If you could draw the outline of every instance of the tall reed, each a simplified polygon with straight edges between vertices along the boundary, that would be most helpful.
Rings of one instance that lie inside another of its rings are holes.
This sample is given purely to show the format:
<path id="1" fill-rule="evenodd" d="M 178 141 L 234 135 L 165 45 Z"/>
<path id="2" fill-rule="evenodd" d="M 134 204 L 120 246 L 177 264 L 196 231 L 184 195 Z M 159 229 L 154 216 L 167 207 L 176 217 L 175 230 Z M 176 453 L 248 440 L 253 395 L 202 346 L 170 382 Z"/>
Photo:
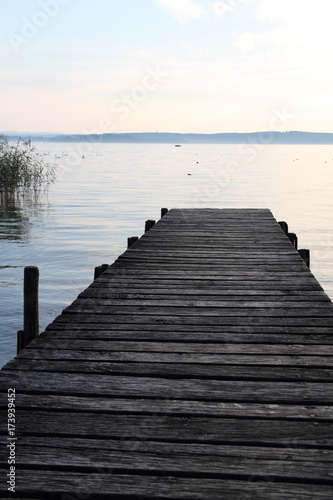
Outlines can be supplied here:
<path id="1" fill-rule="evenodd" d="M 19 140 L 14 144 L 10 144 L 6 138 L 2 136 L 0 139 L 0 192 L 5 193 L 10 193 L 27 190 L 36 190 L 48 187 L 50 184 L 55 182 L 57 171 L 57 166 L 45 163 L 42 157 L 38 156 L 34 147 L 32 147 L 30 141 L 25 141 Z"/>

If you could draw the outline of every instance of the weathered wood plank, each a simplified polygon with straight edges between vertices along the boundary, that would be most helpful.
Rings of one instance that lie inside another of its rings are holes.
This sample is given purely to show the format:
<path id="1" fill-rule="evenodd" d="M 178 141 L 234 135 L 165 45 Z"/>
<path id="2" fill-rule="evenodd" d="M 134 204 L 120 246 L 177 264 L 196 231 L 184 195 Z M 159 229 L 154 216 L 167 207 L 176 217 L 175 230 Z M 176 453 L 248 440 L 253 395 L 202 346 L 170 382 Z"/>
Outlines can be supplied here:
<path id="1" fill-rule="evenodd" d="M 270 289 L 275 286 L 279 286 L 293 289 L 298 291 L 302 290 L 302 287 L 307 286 L 309 291 L 316 290 L 323 291 L 315 278 L 308 276 L 300 276 L 295 282 L 295 277 L 284 276 L 277 273 L 268 273 L 262 278 L 249 277 L 245 278 L 241 273 L 224 274 L 223 269 L 219 271 L 215 269 L 214 276 L 209 276 L 204 272 L 201 277 L 199 273 L 194 277 L 188 274 L 185 276 L 179 277 L 170 275 L 169 277 L 159 278 L 150 272 L 150 276 L 142 277 L 139 270 L 137 276 L 130 278 L 124 274 L 118 277 L 116 282 L 110 283 L 106 276 L 102 275 L 97 281 L 105 286 L 108 282 L 112 286 L 124 284 L 128 286 L 132 283 L 134 285 L 148 285 L 163 286 L 167 285 L 174 286 L 178 285 L 193 288 L 196 286 L 208 286 L 212 291 L 215 284 L 221 288 L 228 286 L 232 289 L 238 281 L 241 286 L 249 285 L 253 290 L 253 287 L 268 286 Z"/>
<path id="2" fill-rule="evenodd" d="M 40 339 L 46 338 L 51 330 L 52 332 L 52 340 L 67 339 L 106 340 L 148 341 L 171 342 L 196 342 L 201 341 L 203 337 L 206 343 L 265 344 L 307 344 L 311 345 L 322 344 L 329 345 L 333 344 L 333 336 L 331 335 L 330 328 L 325 328 L 297 327 L 293 328 L 291 334 L 288 330 L 288 327 L 259 327 L 255 328 L 243 327 L 211 327 L 206 331 L 201 327 L 190 327 L 182 325 L 176 328 L 169 325 L 165 325 L 157 330 L 153 325 L 132 325 L 131 328 L 121 324 L 106 325 L 104 329 L 94 329 L 88 325 L 86 330 L 82 328 L 69 330 L 65 329 L 49 328 L 48 332 L 44 332 L 40 334 Z M 18 354 L 21 358 L 22 353 Z"/>
<path id="3" fill-rule="evenodd" d="M 130 326 L 125 323 L 112 322 L 99 324 L 93 323 L 92 324 L 80 323 L 76 324 L 55 322 L 50 324 L 47 328 L 47 331 L 40 334 L 42 337 L 47 336 L 49 331 L 52 331 L 52 337 L 61 336 L 65 334 L 68 336 L 72 334 L 77 336 L 81 333 L 84 339 L 91 334 L 97 339 L 99 333 L 105 338 L 109 331 L 110 338 L 119 332 L 125 332 L 129 335 L 128 340 L 133 340 L 133 335 L 137 341 L 137 336 L 140 334 L 140 340 L 155 340 L 149 335 L 161 337 L 157 340 L 163 340 L 163 336 L 167 334 L 167 338 L 164 340 L 187 341 L 190 339 L 196 341 L 202 339 L 196 338 L 200 334 L 204 334 L 207 342 L 214 341 L 214 334 L 218 335 L 217 342 L 254 343 L 292 343 L 293 342 L 301 344 L 306 343 L 326 343 L 331 344 L 332 336 L 332 328 L 329 326 L 312 326 L 304 325 L 300 326 L 270 325 L 259 325 L 255 324 L 239 325 L 212 324 L 203 326 L 198 324 L 184 324 L 174 325 L 161 322 L 157 330 L 156 325 L 142 322 L 134 323 L 132 322 Z M 255 335 L 267 335 L 267 337 L 260 342 L 260 338 L 256 339 Z M 274 333 L 278 336 L 275 342 Z M 242 342 L 242 335 L 246 335 L 245 336 Z M 304 340 L 300 337 L 305 336 Z"/>
<path id="4" fill-rule="evenodd" d="M 80 298 L 102 298 L 130 300 L 155 300 L 162 299 L 166 300 L 170 299 L 180 301 L 184 300 L 184 298 L 191 299 L 196 301 L 205 298 L 205 300 L 228 301 L 238 301 L 236 300 L 275 302 L 275 303 L 296 302 L 302 303 L 315 302 L 325 302 L 331 304 L 330 300 L 325 293 L 320 291 L 300 292 L 292 292 L 288 293 L 274 289 L 260 294 L 258 291 L 250 290 L 223 290 L 219 293 L 213 290 L 191 289 L 184 289 L 182 295 L 174 289 L 153 289 L 145 292 L 139 289 L 133 291 L 133 288 L 129 288 L 122 291 L 117 291 L 110 287 L 102 287 L 100 283 L 100 286 L 89 287 L 77 297 Z"/>
<path id="5" fill-rule="evenodd" d="M 166 307 L 181 309 L 200 308 L 221 309 L 225 310 L 232 309 L 254 310 L 258 309 L 273 308 L 277 310 L 280 308 L 285 311 L 286 308 L 299 310 L 305 308 L 311 313 L 318 313 L 327 312 L 333 315 L 333 304 L 329 302 L 323 301 L 313 302 L 315 301 L 288 301 L 266 300 L 265 299 L 248 301 L 239 297 L 235 300 L 226 301 L 221 298 L 220 300 L 211 300 L 207 298 L 193 299 L 181 298 L 177 299 L 160 297 L 157 299 L 149 299 L 109 298 L 106 294 L 102 297 L 95 297 L 91 298 L 81 297 L 72 302 L 72 306 L 80 309 L 86 307 L 95 306 L 96 310 L 102 307 L 130 307 L 134 309 L 137 307 L 143 308 Z M 70 311 L 70 306 L 65 310 Z"/>
<path id="6" fill-rule="evenodd" d="M 111 342 L 102 340 L 93 340 L 94 350 L 112 352 L 130 351 L 134 353 L 142 352 L 171 353 L 183 353 L 222 355 L 230 354 L 239 355 L 254 355 L 260 357 L 264 355 L 313 356 L 322 356 L 324 357 L 333 356 L 333 346 L 320 344 L 311 345 L 293 344 L 251 344 L 221 343 L 192 342 L 188 343 L 182 342 L 118 341 Z M 92 341 L 83 339 L 79 340 L 69 339 L 67 343 L 64 341 L 61 342 L 63 349 L 84 350 L 85 349 L 92 350 Z M 49 335 L 44 338 L 35 338 L 26 349 L 43 349 L 52 348 L 53 340 Z"/>
<path id="7" fill-rule="evenodd" d="M 196 416 L 187 417 L 181 416 L 102 413 L 96 419 L 96 414 L 92 413 L 81 414 L 70 412 L 33 411 L 34 420 L 39 429 L 32 427 L 31 411 L 20 410 L 20 427 L 17 437 L 38 435 L 42 437 L 84 437 L 88 439 L 131 439 L 138 440 L 138 445 L 143 441 L 159 440 L 180 443 L 210 443 L 215 445 L 224 444 L 242 446 L 278 446 L 286 448 L 293 448 L 312 447 L 318 450 L 331 449 L 333 444 L 332 423 L 324 421 L 294 421 L 288 420 L 233 418 L 204 417 Z"/>
<path id="8" fill-rule="evenodd" d="M 295 420 L 306 420 L 314 422 L 321 420 L 332 422 L 332 406 L 316 405 L 272 404 L 220 402 L 209 401 L 164 399 L 112 398 L 107 398 L 96 396 L 92 397 L 88 396 L 54 395 L 27 394 L 19 392 L 16 398 L 16 403 L 19 410 L 23 409 L 36 410 L 43 408 L 43 410 L 60 411 L 58 410 L 98 413 L 124 413 L 154 415 L 179 415 L 209 417 L 213 416 L 226 418 L 233 417 L 237 418 L 246 416 L 248 418 Z"/>
<path id="9" fill-rule="evenodd" d="M 170 315 L 159 315 L 155 314 L 143 315 L 92 314 L 78 313 L 72 314 L 63 314 L 57 317 L 54 321 L 58 323 L 64 323 L 70 329 L 75 325 L 87 325 L 88 321 L 91 325 L 97 324 L 99 329 L 103 323 L 108 325 L 113 324 L 120 323 L 124 325 L 141 324 L 162 325 L 203 325 L 208 328 L 212 325 L 217 326 L 246 326 L 250 324 L 257 326 L 308 327 L 315 327 L 320 328 L 322 327 L 333 328 L 333 318 L 329 316 L 325 317 L 309 317 L 305 318 L 301 315 L 292 317 L 284 316 L 272 316 L 266 315 L 266 317 L 249 315 L 239 316 L 232 315 L 223 317 L 220 315 L 203 317 L 200 315 L 194 316 L 188 316 Z"/>
<path id="10" fill-rule="evenodd" d="M 141 315 L 156 315 L 167 316 L 171 315 L 195 317 L 199 315 L 202 319 L 208 316 L 229 317 L 258 317 L 262 318 L 269 317 L 301 317 L 305 325 L 307 317 L 326 318 L 333 318 L 333 309 L 331 305 L 321 304 L 315 305 L 312 303 L 308 308 L 302 308 L 298 304 L 293 307 L 291 305 L 279 307 L 270 306 L 246 307 L 231 307 L 231 303 L 224 307 L 208 307 L 204 304 L 194 303 L 187 305 L 169 305 L 164 306 L 157 303 L 156 305 L 148 303 L 146 307 L 139 305 L 132 305 L 125 302 L 121 305 L 115 305 L 109 304 L 107 299 L 103 302 L 107 305 L 100 305 L 95 301 L 87 299 L 79 299 L 65 309 L 62 313 L 69 314 L 93 314 L 132 315 L 136 316 Z"/>
<path id="11" fill-rule="evenodd" d="M 231 354 L 204 354 L 177 352 L 171 352 L 167 353 L 163 352 L 125 351 L 99 350 L 92 344 L 85 344 L 85 350 L 82 347 L 69 349 L 72 345 L 71 341 L 64 345 L 63 339 L 60 341 L 49 342 L 48 347 L 35 348 L 27 348 L 20 353 L 19 359 L 36 359 L 41 361 L 46 360 L 55 360 L 59 359 L 68 360 L 77 360 L 101 362 L 110 362 L 114 363 L 121 362 L 128 363 L 132 362 L 143 363 L 173 363 L 192 364 L 199 364 L 208 365 L 213 364 L 221 366 L 225 365 L 260 366 L 298 367 L 321 368 L 333 368 L 333 357 L 326 355 L 313 355 L 305 356 L 297 354 L 288 355 L 284 354 L 242 354 L 237 353 Z"/>
<path id="12" fill-rule="evenodd" d="M 331 500 L 332 485 L 311 484 L 279 483 L 268 477 L 261 476 L 259 471 L 255 477 L 250 477 L 245 480 L 218 479 L 184 478 L 168 475 L 163 477 L 124 474 L 120 475 L 109 470 L 105 472 L 84 474 L 79 472 L 42 471 L 21 470 L 18 485 L 18 493 L 23 490 L 27 495 L 44 494 L 46 490 L 59 498 L 66 493 L 75 496 L 79 494 L 83 496 L 87 495 L 94 500 L 105 500 L 110 498 L 110 490 L 115 500 L 122 498 L 141 498 L 142 500 L 154 498 L 161 498 L 199 500 L 221 500 L 221 495 L 224 500 L 232 500 L 245 498 L 244 495 L 261 500 L 267 500 L 268 491 L 271 500 L 293 500 L 297 498 L 307 500 Z M 6 474 L 6 469 L 0 469 L 0 474 Z"/>
<path id="13" fill-rule="evenodd" d="M 253 381 L 257 380 L 270 381 L 302 381 L 333 382 L 333 357 L 332 355 L 331 369 L 319 367 L 321 365 L 319 360 L 315 369 L 301 367 L 298 362 L 297 368 L 285 367 L 283 371 L 280 366 L 260 366 L 260 359 L 255 367 L 232 365 L 199 364 L 148 362 L 123 362 L 114 363 L 98 361 L 94 362 L 70 360 L 52 360 L 46 359 L 30 360 L 20 358 L 8 363 L 4 369 L 9 370 L 15 370 L 60 373 L 82 373 L 122 375 L 155 377 L 215 379 L 220 380 L 242 380 Z"/>
<path id="14" fill-rule="evenodd" d="M 219 453 L 216 449 L 207 454 L 209 446 L 197 445 L 198 454 L 194 453 L 193 446 L 186 444 L 179 446 L 162 443 L 151 444 L 149 452 L 145 443 L 131 441 L 120 447 L 115 441 L 115 446 L 99 446 L 95 440 L 94 447 L 87 441 L 78 440 L 85 449 L 73 447 L 69 448 L 67 443 L 63 439 L 57 447 L 56 439 L 48 446 L 20 445 L 20 453 L 17 458 L 17 467 L 24 465 L 36 468 L 85 468 L 87 473 L 93 468 L 110 468 L 114 472 L 134 474 L 147 473 L 158 475 L 166 472 L 171 475 L 189 474 L 197 476 L 212 475 L 222 478 L 233 477 L 239 479 L 247 480 L 249 476 L 256 477 L 258 473 L 258 463 L 260 459 L 260 476 L 283 482 L 305 480 L 311 477 L 312 481 L 329 483 L 333 484 L 333 475 L 331 475 L 331 465 L 332 455 L 321 455 L 317 452 L 311 460 L 311 453 L 304 450 L 288 454 L 288 451 L 280 452 L 280 459 L 275 459 L 267 453 L 256 455 L 252 454 L 238 453 L 230 447 L 222 453 L 222 446 Z"/>
<path id="15" fill-rule="evenodd" d="M 119 397 L 125 394 L 129 397 L 192 399 L 196 400 L 269 403 L 286 403 L 291 402 L 299 404 L 333 404 L 333 394 L 326 383 L 300 381 L 296 384 L 292 382 L 272 382 L 250 381 L 226 380 L 222 382 L 214 379 L 179 379 L 155 378 L 142 376 L 142 377 L 102 375 L 76 373 L 75 377 L 67 373 L 60 373 L 32 372 L 4 370 L 2 376 L 3 383 L 7 387 L 15 385 L 18 391 L 31 392 L 39 392 L 47 394 L 73 394 L 98 395 L 112 397 Z"/>
<path id="16" fill-rule="evenodd" d="M 308 449 L 293 447 L 291 448 L 247 446 L 210 444 L 194 443 L 177 443 L 162 441 L 156 441 L 142 440 L 140 443 L 140 453 L 155 453 L 158 449 L 160 454 L 173 455 L 180 457 L 184 454 L 196 456 L 229 457 L 244 459 L 272 460 L 276 461 L 289 462 L 300 465 L 307 463 L 318 462 L 325 467 L 333 458 L 333 450 L 306 448 Z M 137 450 L 137 442 L 129 439 L 119 440 L 110 439 L 101 441 L 96 439 L 92 439 L 52 437 L 45 437 L 43 440 L 43 446 L 50 448 L 60 448 L 67 451 L 87 449 L 87 454 L 89 454 L 89 449 L 95 451 L 99 449 L 103 451 L 110 451 L 111 453 L 128 451 L 134 454 Z M 20 436 L 20 443 L 22 448 L 35 447 L 37 451 L 40 447 L 40 442 L 38 437 L 30 436 Z M 0 436 L 0 443 L 6 444 L 6 439 Z M 84 456 L 81 459 L 86 460 Z M 80 463 L 80 457 L 77 462 Z"/>

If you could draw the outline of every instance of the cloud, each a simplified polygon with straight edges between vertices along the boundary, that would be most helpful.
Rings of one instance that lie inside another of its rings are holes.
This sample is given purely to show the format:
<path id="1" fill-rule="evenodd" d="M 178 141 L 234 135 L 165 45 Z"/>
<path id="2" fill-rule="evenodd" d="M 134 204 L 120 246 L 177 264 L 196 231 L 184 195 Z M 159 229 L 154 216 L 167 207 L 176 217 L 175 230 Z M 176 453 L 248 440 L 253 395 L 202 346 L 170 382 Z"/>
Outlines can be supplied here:
<path id="1" fill-rule="evenodd" d="M 333 16 L 333 2 L 328 0 L 284 0 L 260 0 L 255 11 L 256 18 L 262 23 L 262 30 L 254 32 L 244 32 L 237 35 L 236 46 L 244 52 L 250 52 L 256 49 L 263 50 L 277 58 L 281 57 L 286 61 L 293 61 L 299 65 L 325 67 L 325 58 L 333 49 L 333 39 L 331 35 L 331 20 Z"/>
<path id="2" fill-rule="evenodd" d="M 196 58 L 202 58 L 202 57 L 206 58 L 211 56 L 211 52 L 209 50 L 205 49 L 204 49 L 192 43 L 188 42 L 181 45 L 184 49 L 188 56 Z"/>
<path id="3" fill-rule="evenodd" d="M 194 19 L 198 19 L 204 16 L 205 10 L 198 4 L 192 0 L 155 0 L 155 2 L 165 9 L 173 16 L 182 24 L 185 24 L 190 21 Z"/>
<path id="4" fill-rule="evenodd" d="M 158 50 L 157 50 L 135 47 L 123 42 L 122 42 L 117 45 L 118 50 L 122 55 L 139 60 L 147 60 L 158 59 L 159 57 Z"/>

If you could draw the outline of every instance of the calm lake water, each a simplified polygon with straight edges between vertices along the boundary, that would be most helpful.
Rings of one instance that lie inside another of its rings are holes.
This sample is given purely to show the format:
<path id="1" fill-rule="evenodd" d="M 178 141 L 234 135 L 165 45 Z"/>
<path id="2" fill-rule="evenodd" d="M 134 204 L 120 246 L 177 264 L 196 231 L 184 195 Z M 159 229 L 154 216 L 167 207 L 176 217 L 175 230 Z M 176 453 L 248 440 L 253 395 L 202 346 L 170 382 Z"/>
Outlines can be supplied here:
<path id="1" fill-rule="evenodd" d="M 37 149 L 49 161 L 58 163 L 61 171 L 56 184 L 46 193 L 37 198 L 27 197 L 0 208 L 0 314 L 1 318 L 0 349 L 0 367 L 16 355 L 16 331 L 23 328 L 23 267 L 31 264 L 40 268 L 40 327 L 41 331 L 91 283 L 95 266 L 105 263 L 112 263 L 127 247 L 127 237 L 143 234 L 145 219 L 160 219 L 160 208 L 205 207 L 270 208 L 277 220 L 288 221 L 290 231 L 298 235 L 300 248 L 309 248 L 311 252 L 311 270 L 329 295 L 333 299 L 333 146 L 293 145 L 214 145 L 192 144 L 177 148 L 170 144 L 96 144 L 36 143 Z"/>

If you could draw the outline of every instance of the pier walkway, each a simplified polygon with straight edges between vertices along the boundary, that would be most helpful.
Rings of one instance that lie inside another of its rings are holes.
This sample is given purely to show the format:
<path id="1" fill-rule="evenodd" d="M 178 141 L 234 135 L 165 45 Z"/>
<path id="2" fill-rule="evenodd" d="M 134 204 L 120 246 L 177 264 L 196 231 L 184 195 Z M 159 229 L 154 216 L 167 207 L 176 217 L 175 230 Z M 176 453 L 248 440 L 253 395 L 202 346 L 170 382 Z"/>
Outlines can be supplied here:
<path id="1" fill-rule="evenodd" d="M 0 387 L 2 394 L 0 489 L 1 498 L 84 500 L 90 499 L 309 500 L 333 499 L 333 305 L 268 209 L 173 209 L 121 256 L 98 278 L 36 339 L 0 372 Z M 15 391 L 15 430 L 10 437 L 7 426 L 7 391 Z M 10 446 L 16 459 L 12 477 L 16 493 L 8 491 Z"/>

